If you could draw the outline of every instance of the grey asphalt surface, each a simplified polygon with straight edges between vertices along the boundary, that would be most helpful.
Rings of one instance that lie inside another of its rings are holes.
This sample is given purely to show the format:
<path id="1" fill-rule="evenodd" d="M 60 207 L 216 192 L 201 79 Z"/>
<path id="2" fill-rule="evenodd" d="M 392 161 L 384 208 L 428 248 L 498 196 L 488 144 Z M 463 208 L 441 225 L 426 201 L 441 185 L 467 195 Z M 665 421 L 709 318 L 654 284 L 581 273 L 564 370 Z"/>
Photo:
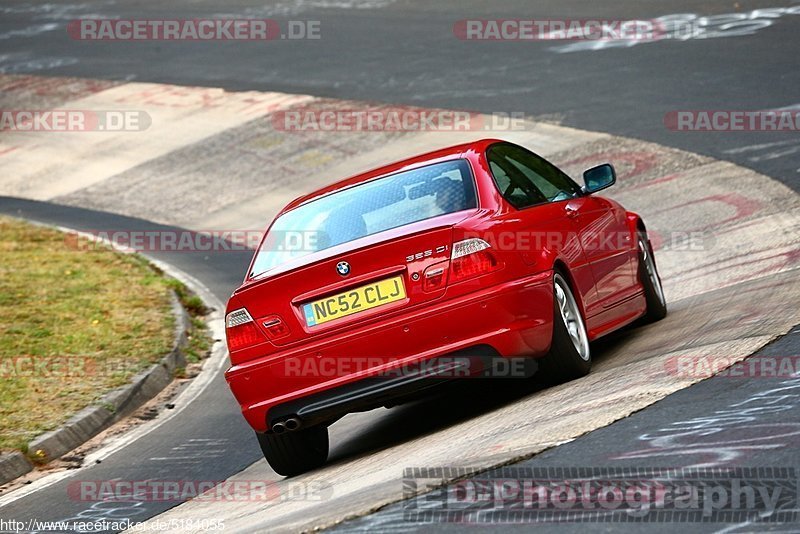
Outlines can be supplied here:
<path id="1" fill-rule="evenodd" d="M 522 112 L 571 126 L 640 138 L 735 162 L 773 177 L 797 191 L 800 181 L 800 137 L 795 133 L 675 133 L 664 127 L 663 116 L 673 110 L 760 110 L 800 105 L 798 58 L 800 15 L 764 11 L 753 17 L 753 9 L 797 7 L 800 3 L 786 0 L 743 2 L 712 0 L 706 2 L 619 0 L 589 5 L 575 1 L 483 3 L 476 0 L 438 2 L 374 0 L 375 8 L 349 9 L 330 7 L 349 3 L 307 0 L 300 2 L 172 2 L 168 3 L 93 1 L 47 5 L 28 2 L 0 3 L 0 72 L 52 76 L 73 76 L 305 93 L 313 95 L 492 112 Z M 139 441 L 128 455 L 119 455 L 80 474 L 92 480 L 165 478 L 221 481 L 261 456 L 243 419 L 229 416 L 238 410 L 219 377 L 195 408 L 176 421 Z M 463 42 L 453 37 L 453 22 L 466 18 L 649 18 L 678 13 L 717 15 L 739 12 L 763 22 L 751 35 L 649 43 L 618 49 L 564 52 L 557 43 L 513 43 Z M 278 41 L 267 43 L 104 43 L 72 41 L 63 29 L 67 21 L 89 15 L 129 18 L 189 18 L 222 15 L 320 20 L 323 38 L 318 41 Z M 692 458 L 655 458 L 648 461 L 612 460 L 613 456 L 638 448 L 634 436 L 728 406 L 747 395 L 770 388 L 769 379 L 741 380 L 720 377 L 686 389 L 627 419 L 534 458 L 531 465 L 668 465 L 681 465 Z M 99 212 L 0 198 L 0 211 L 75 228 L 111 228 L 152 229 L 153 224 Z M 240 280 L 250 255 L 230 253 L 206 256 L 164 253 L 158 257 L 194 275 L 223 300 Z M 64 500 L 64 482 L 0 510 L 1 518 L 66 519 L 87 509 L 86 503 Z M 218 439 L 227 444 L 225 454 L 212 458 L 196 450 L 197 460 L 167 464 L 149 458 L 162 457 L 191 439 Z M 797 442 L 745 456 L 746 465 L 795 466 Z M 425 525 L 398 523 L 397 513 L 389 509 L 370 518 L 340 528 L 413 528 Z M 800 342 L 794 333 L 766 349 L 776 355 L 798 355 Z M 131 518 L 141 521 L 177 504 L 150 502 L 138 506 Z M 797 409 L 769 416 L 796 423 Z M 588 525 L 615 531 L 618 525 Z M 654 528 L 675 530 L 668 523 Z M 404 439 L 401 431 L 390 439 Z"/>
<path id="2" fill-rule="evenodd" d="M 798 467 L 797 446 L 800 430 L 797 407 L 800 378 L 790 379 L 792 391 L 769 396 L 760 405 L 777 405 L 780 409 L 759 416 L 755 435 L 737 421 L 721 425 L 711 438 L 695 435 L 673 447 L 647 449 L 648 442 L 635 439 L 644 434 L 657 435 L 674 424 L 685 425 L 699 418 L 715 417 L 715 411 L 737 410 L 730 407 L 780 387 L 786 388 L 787 378 L 753 378 L 717 377 L 680 391 L 630 417 L 518 464 L 522 467 L 646 467 L 668 467 L 698 465 L 711 460 L 724 467 L 743 466 Z M 53 521 L 123 517 L 140 522 L 180 503 L 174 502 L 98 503 L 67 499 L 69 485 L 77 480 L 223 480 L 261 458 L 251 431 L 240 417 L 232 417 L 238 410 L 220 375 L 180 417 L 140 439 L 123 454 L 116 454 L 76 475 L 0 509 L 1 519 Z M 333 451 L 333 461 L 391 445 L 472 417 L 531 392 L 528 385 L 491 391 L 491 403 L 468 384 L 450 391 L 446 411 L 435 400 L 395 408 L 384 423 L 380 437 L 370 432 L 369 437 Z M 87 231 L 97 228 L 127 228 L 133 231 L 163 231 L 176 229 L 132 218 L 102 212 L 0 196 L 0 213 Z M 249 253 L 231 252 L 213 254 L 157 252 L 151 256 L 191 273 L 222 299 L 236 286 L 249 260 Z M 360 532 L 430 530 L 461 531 L 465 524 L 408 522 L 402 517 L 408 502 L 387 507 L 374 515 L 342 524 L 335 530 Z M 800 330 L 796 330 L 762 350 L 756 356 L 775 358 L 800 355 Z M 536 525 L 545 529 L 605 531 L 642 529 L 642 524 L 582 523 Z M 680 527 L 692 532 L 719 530 L 727 524 L 687 523 Z M 675 529 L 673 523 L 648 523 L 646 527 L 659 533 Z M 800 525 L 767 524 L 757 528 L 791 532 Z M 709 439 L 714 451 L 733 450 L 738 453 L 731 462 L 708 450 Z M 594 344 L 596 356 L 601 358 L 606 344 L 614 345 L 614 339 Z M 491 524 L 492 529 L 518 530 L 531 527 Z M 647 451 L 647 458 L 625 457 L 632 452 Z M 786 424 L 792 425 L 792 435 L 787 438 Z M 751 525 L 733 531 L 751 531 Z M 412 458 L 404 467 L 415 467 Z"/>
<path id="3" fill-rule="evenodd" d="M 796 413 L 800 404 L 800 376 L 766 372 L 759 376 L 736 376 L 732 373 L 717 376 L 675 393 L 636 414 L 512 466 L 519 469 L 576 468 L 595 469 L 684 468 L 687 481 L 692 471 L 707 468 L 735 469 L 747 467 L 800 469 L 800 458 L 797 453 L 800 436 L 800 419 Z M 476 513 L 460 522 L 432 521 L 413 517 L 415 513 L 425 510 L 448 510 L 437 497 L 426 494 L 387 507 L 372 515 L 342 523 L 331 530 L 337 532 L 408 532 L 413 531 L 458 532 L 467 527 L 484 527 L 498 532 L 531 530 L 531 524 L 502 523 L 495 514 L 493 523 L 489 513 L 525 509 L 501 503 L 475 503 L 470 506 Z M 795 492 L 794 520 L 790 523 L 743 519 L 730 523 L 710 515 L 708 522 L 682 520 L 679 513 L 658 517 L 653 513 L 644 515 L 639 522 L 626 522 L 624 513 L 616 514 L 616 521 L 591 520 L 586 513 L 583 520 L 546 521 L 544 513 L 538 515 L 536 531 L 565 532 L 579 530 L 583 532 L 674 532 L 677 526 L 683 532 L 797 532 L 800 528 L 800 503 Z M 758 362 L 756 369 L 771 369 L 769 361 L 775 362 L 775 369 L 796 369 L 800 347 L 800 327 L 764 348 L 737 367 L 745 374 L 750 362 Z M 497 470 L 466 479 L 473 482 L 531 476 Z M 591 476 L 585 469 L 582 474 L 562 475 L 566 480 L 586 480 Z M 651 477 L 631 475 L 626 480 L 651 480 Z M 459 510 L 459 505 L 451 498 L 448 509 Z M 611 480 L 609 475 L 594 474 L 598 479 Z M 579 512 L 586 510 L 579 504 L 575 509 Z M 537 521 L 533 512 L 527 520 Z"/>
<path id="4" fill-rule="evenodd" d="M 795 186 L 800 176 L 800 140 L 795 132 L 727 132 L 721 133 L 671 132 L 664 125 L 664 114 L 677 110 L 761 110 L 800 105 L 800 74 L 796 52 L 800 27 L 800 16 L 785 11 L 800 11 L 798 0 L 707 1 L 671 0 L 666 1 L 618 0 L 588 4 L 577 0 L 507 1 L 337 0 L 198 2 L 91 1 L 40 5 L 29 2 L 4 2 L 0 8 L 0 72 L 74 76 L 299 93 L 342 98 L 492 112 L 523 112 L 567 125 L 643 139 L 735 162 Z M 697 39 L 644 42 L 631 47 L 569 52 L 555 50 L 574 43 L 461 41 L 453 35 L 454 22 L 470 18 L 561 18 L 649 19 L 678 14 L 711 17 L 699 23 Z M 68 21 L 87 16 L 131 18 L 260 17 L 277 19 L 285 31 L 287 20 L 320 20 L 321 39 L 259 42 L 98 42 L 72 40 L 63 28 Z"/>

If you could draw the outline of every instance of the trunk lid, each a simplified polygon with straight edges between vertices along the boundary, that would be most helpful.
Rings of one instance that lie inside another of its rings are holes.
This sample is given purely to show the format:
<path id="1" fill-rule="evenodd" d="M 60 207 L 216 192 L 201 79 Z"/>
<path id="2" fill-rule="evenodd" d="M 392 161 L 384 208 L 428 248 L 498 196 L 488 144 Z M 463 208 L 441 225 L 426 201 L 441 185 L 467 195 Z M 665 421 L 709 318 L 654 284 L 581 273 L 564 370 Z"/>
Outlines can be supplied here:
<path id="1" fill-rule="evenodd" d="M 250 313 L 257 325 L 274 344 L 281 346 L 339 330 L 355 323 L 363 323 L 420 306 L 441 297 L 445 291 L 452 241 L 452 228 L 477 210 L 469 210 L 445 215 L 375 234 L 289 261 L 246 283 L 234 294 Z M 277 337 L 269 334 L 269 328 L 278 319 L 289 329 Z M 339 265 L 345 261 L 350 271 L 342 275 Z"/>

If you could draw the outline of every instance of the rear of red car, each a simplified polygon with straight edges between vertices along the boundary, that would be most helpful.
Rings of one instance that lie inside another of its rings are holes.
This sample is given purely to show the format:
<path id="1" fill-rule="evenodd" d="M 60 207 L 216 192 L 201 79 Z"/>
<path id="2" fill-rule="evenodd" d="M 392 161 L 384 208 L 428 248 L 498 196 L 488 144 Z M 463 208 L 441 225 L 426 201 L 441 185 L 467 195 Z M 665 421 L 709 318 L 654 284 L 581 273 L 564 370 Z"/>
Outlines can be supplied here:
<path id="1" fill-rule="evenodd" d="M 415 370 L 424 369 L 427 379 L 438 371 L 418 366 L 422 361 L 445 361 L 442 378 L 476 373 L 474 363 L 482 357 L 545 353 L 549 343 L 552 302 L 548 272 L 529 278 L 517 278 L 520 258 L 500 253 L 475 235 L 491 210 L 479 209 L 479 189 L 470 157 L 459 157 L 382 177 L 304 203 L 281 214 L 267 233 L 246 281 L 229 300 L 226 323 L 232 366 L 226 376 L 248 422 L 259 432 L 271 431 L 275 424 L 295 417 L 302 426 L 321 423 L 351 411 L 371 407 L 403 392 L 403 378 L 413 391 Z M 389 382 L 397 386 L 397 391 L 385 391 Z M 335 227 L 325 226 L 324 221 L 336 220 Z M 472 359 L 448 358 L 462 355 Z"/>
<path id="2" fill-rule="evenodd" d="M 479 152 L 468 151 L 434 159 L 428 158 L 376 177 L 355 181 L 290 206 L 275 219 L 255 256 L 244 284 L 231 296 L 226 313 L 226 328 L 232 366 L 225 375 L 246 419 L 257 433 L 270 463 L 279 473 L 293 474 L 309 467 L 278 466 L 266 450 L 274 451 L 276 434 L 299 436 L 325 426 L 345 414 L 393 403 L 448 379 L 484 373 L 497 361 L 514 356 L 543 355 L 549 348 L 552 325 L 553 301 L 550 271 L 532 275 L 519 254 L 499 251 L 480 238 L 482 226 L 490 224 L 495 210 L 488 198 L 493 186 L 481 182 Z"/>

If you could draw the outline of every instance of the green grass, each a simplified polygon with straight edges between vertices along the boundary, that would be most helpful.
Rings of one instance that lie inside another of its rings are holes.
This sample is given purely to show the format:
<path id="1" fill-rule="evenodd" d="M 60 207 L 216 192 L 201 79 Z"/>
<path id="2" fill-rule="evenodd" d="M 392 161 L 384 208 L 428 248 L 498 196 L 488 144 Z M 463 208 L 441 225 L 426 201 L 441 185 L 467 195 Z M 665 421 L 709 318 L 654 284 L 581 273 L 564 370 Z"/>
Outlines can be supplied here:
<path id="1" fill-rule="evenodd" d="M 211 348 L 212 341 L 205 322 L 197 317 L 191 317 L 191 326 L 189 335 L 188 344 L 184 351 L 186 359 L 189 363 L 197 363 L 207 357 Z"/>
<path id="2" fill-rule="evenodd" d="M 174 290 L 196 315 L 205 311 L 202 303 L 179 282 L 167 278 L 138 255 L 117 253 L 101 246 L 84 249 L 71 246 L 66 234 L 0 216 L 0 450 L 18 449 L 26 452 L 27 443 L 39 434 L 57 427 L 83 408 L 94 403 L 107 392 L 128 382 L 133 375 L 159 360 L 171 349 L 174 338 L 174 320 L 170 305 L 170 290 Z M 211 345 L 202 322 L 194 318 L 190 346 L 192 360 L 200 360 Z"/>

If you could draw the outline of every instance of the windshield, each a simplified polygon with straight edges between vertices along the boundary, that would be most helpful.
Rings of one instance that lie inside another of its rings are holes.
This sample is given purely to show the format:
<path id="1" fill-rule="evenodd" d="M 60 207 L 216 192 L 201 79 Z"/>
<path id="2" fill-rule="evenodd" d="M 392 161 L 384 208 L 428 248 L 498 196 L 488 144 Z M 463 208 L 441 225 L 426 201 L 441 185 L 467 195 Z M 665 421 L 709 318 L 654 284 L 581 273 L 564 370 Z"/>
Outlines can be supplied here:
<path id="1" fill-rule="evenodd" d="M 275 220 L 257 252 L 250 277 L 255 277 L 289 260 L 387 230 L 441 215 L 477 207 L 474 180 L 467 160 L 458 159 L 380 178 L 330 194 L 288 211 Z"/>

